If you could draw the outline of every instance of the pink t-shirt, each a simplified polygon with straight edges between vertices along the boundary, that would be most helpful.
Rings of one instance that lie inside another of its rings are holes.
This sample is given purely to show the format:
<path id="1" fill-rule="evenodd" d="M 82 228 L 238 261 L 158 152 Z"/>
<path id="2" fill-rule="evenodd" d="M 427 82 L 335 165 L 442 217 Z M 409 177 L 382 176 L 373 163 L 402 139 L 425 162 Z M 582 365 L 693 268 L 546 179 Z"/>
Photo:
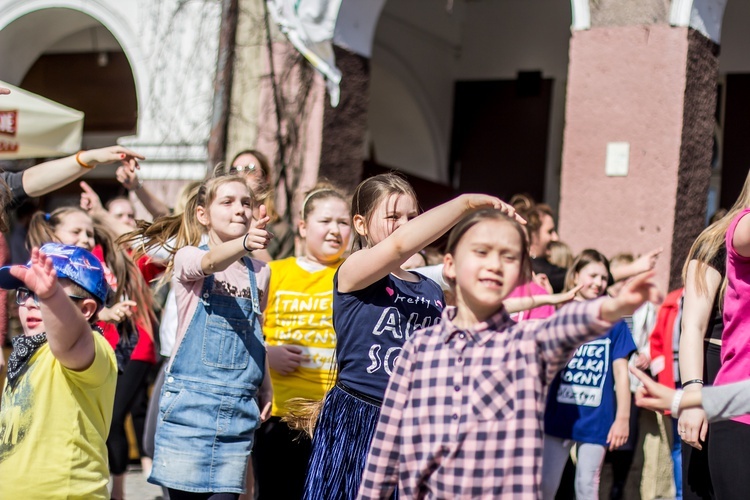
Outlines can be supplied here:
<path id="1" fill-rule="evenodd" d="M 543 305 L 532 309 L 510 314 L 511 318 L 515 321 L 519 323 L 526 320 L 537 319 L 544 319 L 553 315 L 556 311 L 554 306 L 550 305 Z M 529 282 L 515 288 L 506 298 L 523 297 L 527 297 L 543 295 L 549 295 L 546 289 L 533 282 Z"/>
<path id="2" fill-rule="evenodd" d="M 208 252 L 195 247 L 189 246 L 180 249 L 175 255 L 172 281 L 178 310 L 178 325 L 176 338 L 172 354 L 174 356 L 195 313 L 199 300 L 205 276 L 201 269 L 201 258 Z M 237 261 L 228 267 L 225 271 L 215 273 L 213 289 L 210 293 L 232 296 L 250 297 L 250 283 L 247 269 L 241 261 Z M 257 285 L 260 296 L 260 304 L 261 310 L 265 310 L 270 276 L 270 269 L 266 264 L 255 259 L 251 259 L 256 277 Z"/>
<path id="3" fill-rule="evenodd" d="M 726 236 L 727 262 L 726 268 L 727 278 L 727 284 L 723 309 L 724 331 L 723 329 L 721 355 L 722 365 L 716 377 L 714 385 L 723 385 L 734 382 L 750 379 L 750 258 L 739 255 L 733 246 L 733 238 L 737 225 L 742 217 L 750 213 L 750 209 L 746 209 L 735 217 L 728 228 Z M 746 424 L 750 424 L 750 416 L 733 419 Z"/>

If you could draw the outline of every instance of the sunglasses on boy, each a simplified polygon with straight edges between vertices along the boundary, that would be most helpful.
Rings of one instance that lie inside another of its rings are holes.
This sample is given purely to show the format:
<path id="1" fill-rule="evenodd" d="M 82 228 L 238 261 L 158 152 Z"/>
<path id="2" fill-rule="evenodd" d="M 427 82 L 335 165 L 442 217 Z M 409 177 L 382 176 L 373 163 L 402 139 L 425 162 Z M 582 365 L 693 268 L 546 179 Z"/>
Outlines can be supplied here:
<path id="1" fill-rule="evenodd" d="M 25 304 L 29 297 L 33 298 L 33 301 L 36 306 L 39 306 L 38 296 L 33 292 L 26 288 L 17 288 L 16 297 L 16 304 L 20 306 Z M 72 295 L 67 296 L 73 300 L 84 300 L 89 297 L 84 297 Z"/>

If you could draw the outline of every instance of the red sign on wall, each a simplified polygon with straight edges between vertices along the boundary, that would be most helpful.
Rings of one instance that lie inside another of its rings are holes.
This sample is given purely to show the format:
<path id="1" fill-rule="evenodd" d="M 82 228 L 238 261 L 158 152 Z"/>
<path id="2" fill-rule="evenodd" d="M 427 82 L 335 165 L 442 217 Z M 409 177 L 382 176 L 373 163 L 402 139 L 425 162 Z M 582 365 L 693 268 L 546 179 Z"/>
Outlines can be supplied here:
<path id="1" fill-rule="evenodd" d="M 4 111 L 0 111 L 0 134 L 12 136 L 15 136 L 17 131 L 17 110 L 6 110 Z"/>
<path id="2" fill-rule="evenodd" d="M 10 141 L 0 140 L 0 153 L 12 153 L 17 152 L 19 148 L 19 144 L 14 141 Z"/>

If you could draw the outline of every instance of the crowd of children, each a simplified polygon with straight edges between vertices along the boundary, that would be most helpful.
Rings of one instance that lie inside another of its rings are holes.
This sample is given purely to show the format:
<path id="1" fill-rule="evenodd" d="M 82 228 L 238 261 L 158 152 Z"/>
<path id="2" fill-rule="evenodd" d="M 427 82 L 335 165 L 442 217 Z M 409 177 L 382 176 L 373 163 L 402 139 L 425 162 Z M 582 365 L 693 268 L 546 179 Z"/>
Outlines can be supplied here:
<path id="1" fill-rule="evenodd" d="M 350 196 L 324 182 L 305 192 L 295 230 L 275 212 L 268 159 L 248 149 L 203 181 L 184 188 L 181 205 L 170 210 L 136 178 L 138 154 L 117 146 L 83 152 L 17 173 L 2 173 L 4 207 L 53 191 L 102 163 L 122 162 L 116 177 L 152 213 L 153 222 L 137 221 L 129 197 L 116 197 L 104 205 L 90 185 L 81 182 L 81 205 L 33 214 L 28 225 L 29 263 L 0 268 L 0 288 L 13 290 L 23 333 L 13 338 L 0 410 L 0 498 L 126 498 L 123 477 L 130 457 L 124 418 L 132 415 L 145 473 L 172 499 L 302 498 L 313 499 L 392 498 L 554 498 L 563 494 L 564 471 L 572 456 L 576 464 L 572 486 L 576 499 L 599 499 L 601 471 L 606 460 L 614 465 L 612 497 L 618 499 L 636 448 L 651 430 L 634 403 L 650 410 L 670 410 L 669 435 L 674 425 L 675 477 L 686 497 L 734 498 L 750 476 L 741 472 L 747 419 L 726 422 L 750 411 L 744 377 L 749 361 L 746 320 L 750 219 L 748 186 L 735 207 L 698 237 L 685 267 L 685 292 L 671 293 L 656 318 L 656 307 L 663 299 L 651 280 L 660 248 L 639 257 L 617 256 L 613 263 L 593 248 L 574 256 L 556 234 L 551 208 L 520 195 L 509 204 L 485 194 L 464 194 L 421 214 L 414 190 L 402 176 L 383 174 L 365 179 Z M 422 251 L 447 233 L 444 256 L 438 264 Z M 156 375 L 150 402 L 147 389 Z"/>

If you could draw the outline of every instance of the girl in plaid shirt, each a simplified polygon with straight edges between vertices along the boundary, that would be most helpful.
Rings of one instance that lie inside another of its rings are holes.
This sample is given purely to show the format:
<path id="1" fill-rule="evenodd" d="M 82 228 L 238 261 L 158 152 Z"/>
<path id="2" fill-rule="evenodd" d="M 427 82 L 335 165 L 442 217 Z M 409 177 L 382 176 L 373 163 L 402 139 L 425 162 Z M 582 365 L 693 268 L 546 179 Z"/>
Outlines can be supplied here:
<path id="1" fill-rule="evenodd" d="M 416 199 L 410 184 L 398 176 L 386 174 L 372 177 L 362 182 L 355 191 L 352 201 L 352 219 L 356 251 L 342 263 L 334 277 L 333 322 L 337 338 L 336 357 L 338 372 L 336 384 L 326 396 L 316 424 L 305 488 L 305 499 L 347 499 L 355 497 L 361 480 L 368 448 L 376 426 L 384 392 L 405 340 L 415 336 L 415 331 L 439 321 L 445 297 L 435 282 L 419 274 L 403 270 L 400 266 L 415 253 L 435 240 L 467 214 L 483 208 L 494 207 L 513 213 L 513 209 L 495 197 L 484 195 L 463 195 L 418 216 Z"/>
<path id="2" fill-rule="evenodd" d="M 657 297 L 648 272 L 626 284 L 618 297 L 569 304 L 546 320 L 517 324 L 510 319 L 502 302 L 518 283 L 530 278 L 530 265 L 527 242 L 521 226 L 497 210 L 482 210 L 465 218 L 449 234 L 444 273 L 454 286 L 458 306 L 444 309 L 441 323 L 412 336 L 405 344 L 386 392 L 359 493 L 360 498 L 388 498 L 396 488 L 405 498 L 541 498 L 544 395 L 548 385 L 578 346 L 599 336 L 623 315 L 632 314 L 646 299 Z"/>

